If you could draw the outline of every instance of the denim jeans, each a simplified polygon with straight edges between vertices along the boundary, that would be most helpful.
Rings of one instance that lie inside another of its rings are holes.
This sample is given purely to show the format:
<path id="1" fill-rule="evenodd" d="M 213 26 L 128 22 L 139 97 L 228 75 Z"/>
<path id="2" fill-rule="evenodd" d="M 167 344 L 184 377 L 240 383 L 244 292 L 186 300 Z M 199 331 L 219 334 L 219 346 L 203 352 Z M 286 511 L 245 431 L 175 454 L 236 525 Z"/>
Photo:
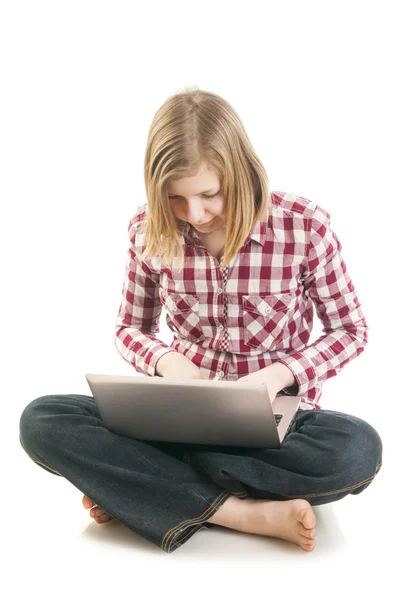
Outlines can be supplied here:
<path id="1" fill-rule="evenodd" d="M 298 410 L 290 428 L 279 449 L 270 449 L 146 441 L 115 434 L 105 427 L 93 397 L 84 395 L 44 395 L 30 402 L 21 413 L 19 426 L 21 447 L 36 464 L 52 473 L 64 477 L 119 522 L 168 553 L 175 551 L 199 529 L 215 527 L 208 520 L 229 497 L 283 500 L 304 498 L 313 506 L 334 502 L 349 494 L 359 494 L 370 484 L 382 465 L 382 442 L 376 430 L 365 421 L 355 416 L 331 410 Z"/>

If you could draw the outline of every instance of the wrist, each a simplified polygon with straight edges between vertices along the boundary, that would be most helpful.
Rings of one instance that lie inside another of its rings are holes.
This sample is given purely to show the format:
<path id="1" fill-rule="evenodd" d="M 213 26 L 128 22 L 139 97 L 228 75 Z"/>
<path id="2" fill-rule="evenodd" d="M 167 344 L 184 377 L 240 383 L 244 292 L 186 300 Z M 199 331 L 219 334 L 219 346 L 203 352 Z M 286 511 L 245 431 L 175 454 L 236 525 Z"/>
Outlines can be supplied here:
<path id="1" fill-rule="evenodd" d="M 155 371 L 155 375 L 163 377 L 164 376 L 164 372 L 167 368 L 167 367 L 174 359 L 174 357 L 170 357 L 171 354 L 178 354 L 178 352 L 173 350 L 165 353 L 159 358 L 156 364 Z"/>
<path id="2" fill-rule="evenodd" d="M 276 381 L 278 392 L 285 388 L 293 386 L 297 383 L 295 378 L 291 370 L 287 366 L 280 362 L 276 361 L 266 368 L 271 370 Z"/>

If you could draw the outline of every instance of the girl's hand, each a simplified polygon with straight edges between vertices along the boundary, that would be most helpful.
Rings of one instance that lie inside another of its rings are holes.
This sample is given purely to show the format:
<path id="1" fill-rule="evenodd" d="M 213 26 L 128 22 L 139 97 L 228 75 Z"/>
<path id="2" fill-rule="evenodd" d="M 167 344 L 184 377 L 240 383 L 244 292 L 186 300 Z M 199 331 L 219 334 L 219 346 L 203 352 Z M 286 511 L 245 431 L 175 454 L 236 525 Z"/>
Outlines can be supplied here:
<path id="1" fill-rule="evenodd" d="M 275 378 L 274 373 L 269 371 L 267 372 L 265 368 L 238 379 L 236 383 L 243 382 L 266 383 L 271 403 L 273 403 L 278 392 L 282 389 L 279 385 L 279 381 Z"/>
<path id="2" fill-rule="evenodd" d="M 247 382 L 258 382 L 266 384 L 272 404 L 279 391 L 292 386 L 296 383 L 297 390 L 298 392 L 299 386 L 292 371 L 280 361 L 275 361 L 266 367 L 260 370 L 238 379 L 238 381 Z"/>

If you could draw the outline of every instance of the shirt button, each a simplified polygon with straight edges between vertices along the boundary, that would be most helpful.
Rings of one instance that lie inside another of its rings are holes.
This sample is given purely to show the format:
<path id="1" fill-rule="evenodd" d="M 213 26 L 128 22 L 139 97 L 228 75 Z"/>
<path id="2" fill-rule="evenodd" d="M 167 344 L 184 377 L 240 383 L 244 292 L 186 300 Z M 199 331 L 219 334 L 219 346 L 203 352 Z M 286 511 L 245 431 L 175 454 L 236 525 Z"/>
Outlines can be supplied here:
<path id="1" fill-rule="evenodd" d="M 273 310 L 269 307 L 267 307 L 265 311 L 267 314 L 271 312 Z"/>
<path id="2" fill-rule="evenodd" d="M 223 371 L 219 371 L 218 374 L 218 375 L 220 378 L 224 377 L 225 373 Z"/>
<path id="3" fill-rule="evenodd" d="M 217 290 L 217 293 L 220 294 L 224 291 L 223 290 L 220 286 Z"/>
<path id="4" fill-rule="evenodd" d="M 225 327 L 221 324 L 219 324 L 218 327 L 219 330 L 223 330 L 224 328 Z"/>
<path id="5" fill-rule="evenodd" d="M 178 307 L 174 304 L 172 307 L 173 310 L 176 310 L 177 308 Z"/>

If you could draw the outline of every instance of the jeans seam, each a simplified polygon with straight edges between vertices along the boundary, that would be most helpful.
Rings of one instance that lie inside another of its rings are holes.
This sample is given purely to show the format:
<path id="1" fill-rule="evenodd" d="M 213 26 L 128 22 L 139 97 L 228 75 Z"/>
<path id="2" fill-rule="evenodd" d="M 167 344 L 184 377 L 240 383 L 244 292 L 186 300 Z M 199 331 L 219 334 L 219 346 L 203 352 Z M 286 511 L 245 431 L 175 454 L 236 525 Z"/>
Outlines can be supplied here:
<path id="1" fill-rule="evenodd" d="M 375 474 L 371 477 L 364 480 L 357 484 L 336 490 L 324 492 L 302 495 L 297 496 L 297 493 L 294 497 L 286 494 L 282 494 L 286 497 L 291 498 L 308 498 L 322 496 L 326 496 L 355 489 L 364 485 L 371 482 L 377 474 L 382 465 L 381 461 L 376 468 Z"/>
<path id="2" fill-rule="evenodd" d="M 230 491 L 224 489 L 221 494 L 217 496 L 210 506 L 198 517 L 186 520 L 173 527 L 168 531 L 165 534 L 162 539 L 161 545 L 162 549 L 169 553 L 171 552 L 174 547 L 180 545 L 179 534 L 189 526 L 189 529 L 180 539 L 185 540 L 196 532 L 202 523 L 208 520 L 217 510 L 220 506 L 222 501 L 223 500 L 232 495 Z M 184 528 L 181 532 L 177 531 L 182 527 Z M 197 525 L 197 527 L 190 527 L 190 525 Z"/>

